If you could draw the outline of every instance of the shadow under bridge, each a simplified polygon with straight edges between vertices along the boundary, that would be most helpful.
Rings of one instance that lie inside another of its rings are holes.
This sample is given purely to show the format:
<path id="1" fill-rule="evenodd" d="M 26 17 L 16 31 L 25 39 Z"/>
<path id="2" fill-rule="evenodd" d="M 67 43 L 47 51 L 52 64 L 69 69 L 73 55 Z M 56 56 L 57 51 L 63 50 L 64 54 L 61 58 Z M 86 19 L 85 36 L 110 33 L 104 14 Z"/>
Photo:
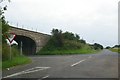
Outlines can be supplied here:
<path id="1" fill-rule="evenodd" d="M 18 43 L 18 47 L 20 51 L 22 45 L 22 53 L 25 55 L 34 55 L 36 52 L 36 44 L 34 40 L 28 37 L 20 35 L 16 35 L 16 38 L 14 40 Z"/>

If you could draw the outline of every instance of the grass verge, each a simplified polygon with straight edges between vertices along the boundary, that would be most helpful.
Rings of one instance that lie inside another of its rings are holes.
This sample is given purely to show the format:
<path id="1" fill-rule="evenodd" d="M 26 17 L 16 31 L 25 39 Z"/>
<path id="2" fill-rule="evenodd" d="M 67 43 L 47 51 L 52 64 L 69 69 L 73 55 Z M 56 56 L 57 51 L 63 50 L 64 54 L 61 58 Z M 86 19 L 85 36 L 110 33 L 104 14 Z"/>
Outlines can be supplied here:
<path id="1" fill-rule="evenodd" d="M 112 49 L 114 48 L 110 49 L 108 49 L 114 52 L 116 52 L 120 53 L 120 48 L 117 49 L 117 48 Z"/>
<path id="2" fill-rule="evenodd" d="M 20 57 L 15 57 L 11 60 L 7 60 L 2 62 L 2 69 L 4 69 L 12 67 L 19 65 L 21 65 L 26 64 L 31 62 L 31 59 L 27 58 L 29 57 L 22 56 L 18 56 Z"/>
<path id="3" fill-rule="evenodd" d="M 39 53 L 37 54 L 44 55 L 63 55 L 76 54 L 87 54 L 96 53 L 100 51 L 100 50 L 86 49 L 78 49 L 74 50 L 59 50 L 47 51 L 43 51 L 42 53 L 42 51 Z"/>

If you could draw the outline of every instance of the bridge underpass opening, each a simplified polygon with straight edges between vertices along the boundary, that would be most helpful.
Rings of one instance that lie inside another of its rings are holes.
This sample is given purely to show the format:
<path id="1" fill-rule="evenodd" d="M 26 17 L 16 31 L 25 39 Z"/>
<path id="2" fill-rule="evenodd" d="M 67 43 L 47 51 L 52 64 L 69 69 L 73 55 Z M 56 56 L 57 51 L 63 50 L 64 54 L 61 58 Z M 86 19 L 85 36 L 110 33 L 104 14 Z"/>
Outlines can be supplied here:
<path id="1" fill-rule="evenodd" d="M 21 47 L 21 41 L 22 43 L 22 51 L 24 55 L 34 55 L 36 52 L 36 44 L 34 40 L 28 37 L 19 35 L 16 35 L 16 38 L 14 39 L 18 44 L 19 51 Z"/>

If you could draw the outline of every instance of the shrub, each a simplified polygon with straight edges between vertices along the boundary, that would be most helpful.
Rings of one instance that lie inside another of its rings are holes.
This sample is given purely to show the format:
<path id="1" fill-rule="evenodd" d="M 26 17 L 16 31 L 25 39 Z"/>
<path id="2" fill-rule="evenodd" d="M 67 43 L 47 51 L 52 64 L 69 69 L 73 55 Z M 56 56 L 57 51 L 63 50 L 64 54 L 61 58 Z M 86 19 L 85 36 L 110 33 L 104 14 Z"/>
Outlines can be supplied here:
<path id="1" fill-rule="evenodd" d="M 79 41 L 84 44 L 86 44 L 86 41 L 82 39 Z"/>

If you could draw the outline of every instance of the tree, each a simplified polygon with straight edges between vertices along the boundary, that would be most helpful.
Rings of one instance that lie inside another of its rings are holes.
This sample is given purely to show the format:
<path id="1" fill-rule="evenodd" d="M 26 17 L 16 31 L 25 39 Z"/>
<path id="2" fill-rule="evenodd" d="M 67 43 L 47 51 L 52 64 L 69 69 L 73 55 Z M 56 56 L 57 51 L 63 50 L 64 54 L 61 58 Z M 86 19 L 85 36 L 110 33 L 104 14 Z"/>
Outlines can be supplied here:
<path id="1" fill-rule="evenodd" d="M 8 32 L 9 28 L 8 22 L 5 20 L 5 16 L 3 15 L 5 10 L 7 10 L 7 6 L 5 5 L 4 7 L 0 7 L 0 20 L 1 24 L 0 25 L 3 25 L 1 26 L 0 27 L 1 30 L 3 31 L 1 33 L 3 34 L 1 35 L 0 36 L 2 36 L 2 43 L 6 43 L 5 37 L 4 34 L 6 34 Z M 2 2 L 2 1 L 1 0 L 1 2 Z"/>
<path id="2" fill-rule="evenodd" d="M 9 29 L 9 25 L 8 24 L 5 20 L 6 19 L 2 19 L 2 43 L 6 43 L 6 40 L 5 33 L 6 35 Z"/>
<path id="3" fill-rule="evenodd" d="M 0 4 L 1 3 L 4 1 L 7 1 L 5 0 L 0 0 Z M 9 2 L 12 0 L 7 0 Z"/>
<path id="4" fill-rule="evenodd" d="M 114 46 L 112 47 L 114 48 L 120 48 L 120 45 L 116 45 Z"/>
<path id="5" fill-rule="evenodd" d="M 6 60 L 9 59 L 9 48 L 7 42 L 6 42 L 6 37 L 4 36 L 4 34 L 7 34 L 8 31 L 9 30 L 9 25 L 8 25 L 8 22 L 5 20 L 4 12 L 7 10 L 7 6 L 6 5 L 3 7 L 0 6 L 0 36 L 1 36 L 0 41 L 2 45 L 2 49 L 1 50 L 2 50 L 2 60 Z M 0 1 L 1 4 L 5 0 L 2 0 Z M 1 47 L 1 44 L 0 47 Z M 2 38 L 2 39 L 1 38 Z M 2 40 L 2 41 L 1 41 Z"/>
<path id="6" fill-rule="evenodd" d="M 80 38 L 81 37 L 77 34 L 75 34 L 76 40 L 79 40 Z"/>
<path id="7" fill-rule="evenodd" d="M 62 30 L 54 29 L 53 29 L 51 33 L 52 33 L 52 35 L 51 42 L 52 42 L 54 46 L 58 47 L 62 47 L 63 45 Z"/>
<path id="8" fill-rule="evenodd" d="M 71 40 L 79 40 L 80 38 L 78 34 L 74 34 L 71 32 L 66 32 L 62 34 L 64 39 Z"/>
<path id="9" fill-rule="evenodd" d="M 86 41 L 82 39 L 79 41 L 84 44 L 86 44 Z"/>
<path id="10" fill-rule="evenodd" d="M 103 49 L 103 46 L 97 43 L 96 43 L 93 45 L 95 50 L 99 49 Z"/>
<path id="11" fill-rule="evenodd" d="M 112 47 L 108 46 L 107 45 L 106 49 L 110 49 Z"/>

